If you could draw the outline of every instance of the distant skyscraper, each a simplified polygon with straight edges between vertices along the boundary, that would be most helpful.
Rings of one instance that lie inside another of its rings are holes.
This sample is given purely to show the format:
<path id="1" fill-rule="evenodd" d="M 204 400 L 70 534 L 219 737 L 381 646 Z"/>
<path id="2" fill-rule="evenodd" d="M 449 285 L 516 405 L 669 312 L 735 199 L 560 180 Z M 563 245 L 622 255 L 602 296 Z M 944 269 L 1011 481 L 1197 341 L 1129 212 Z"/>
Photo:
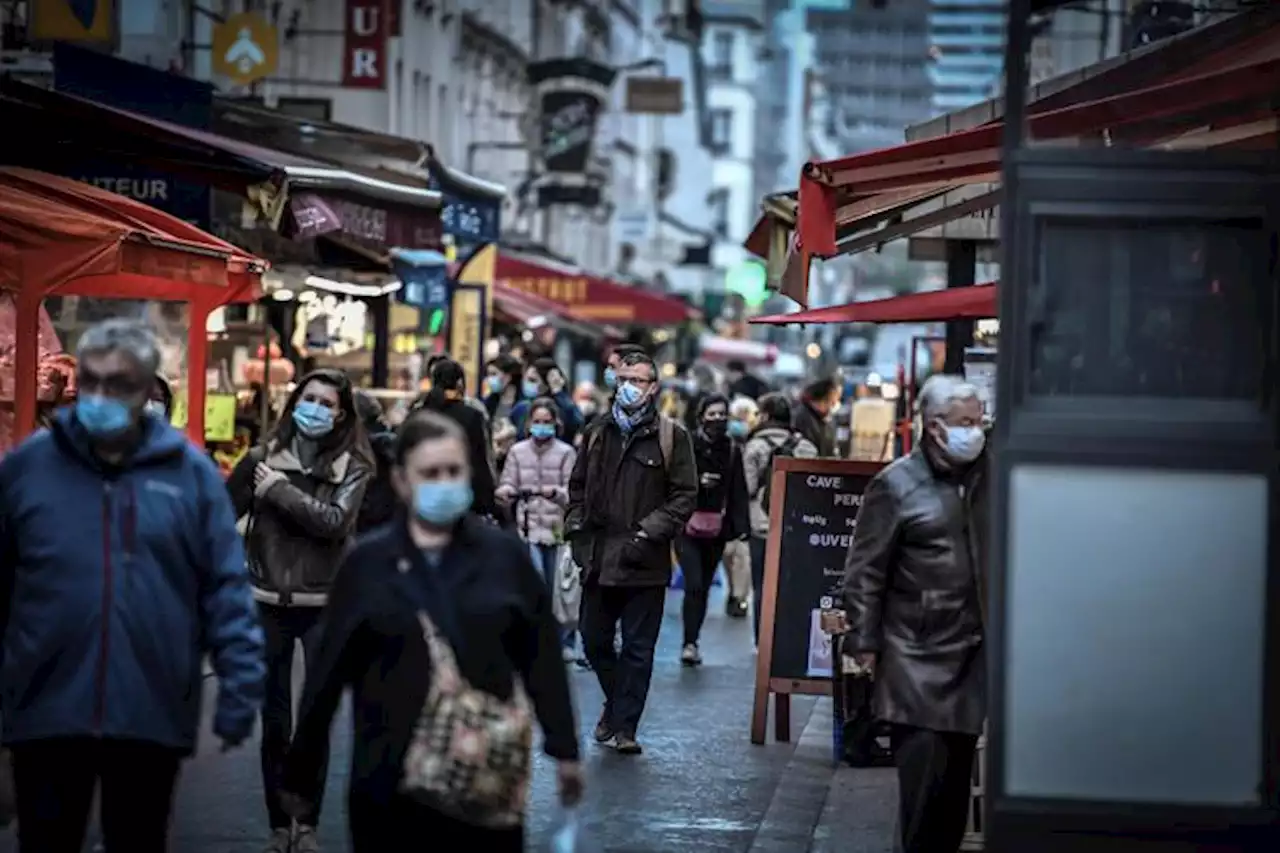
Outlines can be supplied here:
<path id="1" fill-rule="evenodd" d="M 807 29 L 814 39 L 817 79 L 814 91 L 823 102 L 811 104 L 811 110 L 824 118 L 824 135 L 837 140 L 844 155 L 903 143 L 905 128 L 930 117 L 932 88 L 928 72 L 931 0 L 893 0 L 881 7 L 867 0 L 854 0 L 845 9 L 809 8 L 806 14 Z"/>
<path id="2" fill-rule="evenodd" d="M 954 111 L 984 100 L 1000 89 L 1002 79 L 1006 4 L 1000 0 L 932 0 L 929 18 L 930 56 L 930 75 L 933 85 L 933 110 L 938 114 Z"/>

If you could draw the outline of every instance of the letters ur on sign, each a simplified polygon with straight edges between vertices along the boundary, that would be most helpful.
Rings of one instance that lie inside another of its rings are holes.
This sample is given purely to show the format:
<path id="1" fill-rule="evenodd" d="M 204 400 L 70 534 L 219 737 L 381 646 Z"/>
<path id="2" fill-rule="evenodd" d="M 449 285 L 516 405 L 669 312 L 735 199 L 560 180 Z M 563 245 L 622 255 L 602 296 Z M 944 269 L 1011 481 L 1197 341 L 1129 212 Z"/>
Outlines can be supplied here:
<path id="1" fill-rule="evenodd" d="M 343 86 L 349 88 L 384 89 L 386 84 L 386 70 L 385 65 L 388 37 L 388 17 L 383 0 L 346 0 L 344 24 Z"/>

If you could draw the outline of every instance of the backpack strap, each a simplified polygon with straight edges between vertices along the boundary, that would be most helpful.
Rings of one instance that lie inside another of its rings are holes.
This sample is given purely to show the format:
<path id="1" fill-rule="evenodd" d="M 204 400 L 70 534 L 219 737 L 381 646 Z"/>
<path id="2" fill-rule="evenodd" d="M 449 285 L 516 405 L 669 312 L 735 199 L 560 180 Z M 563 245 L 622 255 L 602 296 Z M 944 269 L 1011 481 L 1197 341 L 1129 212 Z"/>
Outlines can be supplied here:
<path id="1" fill-rule="evenodd" d="M 675 425 L 670 418 L 664 415 L 659 415 L 659 423 L 658 427 L 660 450 L 663 457 L 665 470 L 669 474 L 674 451 Z"/>

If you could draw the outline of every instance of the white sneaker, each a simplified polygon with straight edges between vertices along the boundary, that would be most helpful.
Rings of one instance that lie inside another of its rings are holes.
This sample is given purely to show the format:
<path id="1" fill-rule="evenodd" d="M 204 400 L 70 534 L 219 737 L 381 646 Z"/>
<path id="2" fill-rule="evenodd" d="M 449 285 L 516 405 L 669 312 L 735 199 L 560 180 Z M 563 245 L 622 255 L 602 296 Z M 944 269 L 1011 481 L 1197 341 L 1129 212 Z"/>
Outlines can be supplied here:
<path id="1" fill-rule="evenodd" d="M 702 659 L 697 644 L 690 643 L 684 646 L 681 655 L 681 662 L 684 666 L 691 667 L 701 665 Z"/>

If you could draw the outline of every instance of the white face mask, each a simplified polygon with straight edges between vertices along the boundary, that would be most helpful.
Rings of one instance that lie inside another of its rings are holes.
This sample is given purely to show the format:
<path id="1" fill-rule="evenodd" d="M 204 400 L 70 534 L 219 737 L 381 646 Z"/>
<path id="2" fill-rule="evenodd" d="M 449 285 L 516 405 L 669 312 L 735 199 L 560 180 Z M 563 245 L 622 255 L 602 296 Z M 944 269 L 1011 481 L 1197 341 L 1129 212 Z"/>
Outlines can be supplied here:
<path id="1" fill-rule="evenodd" d="M 167 420 L 164 401 L 153 400 L 149 400 L 146 405 L 146 409 L 157 417 L 162 420 Z"/>
<path id="2" fill-rule="evenodd" d="M 945 444 L 942 449 L 953 461 L 961 463 L 968 463 L 976 460 L 983 450 L 985 445 L 985 434 L 981 427 L 965 427 L 949 426 L 944 424 Z"/>

